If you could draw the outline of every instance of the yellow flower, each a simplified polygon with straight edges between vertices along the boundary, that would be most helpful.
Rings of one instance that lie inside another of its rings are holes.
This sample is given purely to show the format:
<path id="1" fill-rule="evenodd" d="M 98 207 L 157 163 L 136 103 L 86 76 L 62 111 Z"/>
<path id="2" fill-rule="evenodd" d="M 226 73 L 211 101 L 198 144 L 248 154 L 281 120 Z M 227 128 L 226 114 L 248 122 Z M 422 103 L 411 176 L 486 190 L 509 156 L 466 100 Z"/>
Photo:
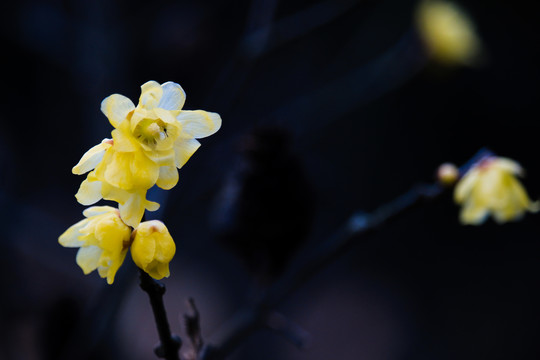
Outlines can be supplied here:
<path id="1" fill-rule="evenodd" d="M 506 158 L 496 157 L 489 157 L 482 160 L 468 171 L 458 183 L 455 189 L 454 196 L 456 202 L 463 205 L 460 215 L 460 221 L 464 224 L 477 225 L 483 223 L 490 214 L 498 224 L 521 218 L 526 211 L 536 212 L 540 210 L 540 203 L 531 201 L 516 175 L 523 175 L 523 170 L 517 162 Z"/>
<path id="2" fill-rule="evenodd" d="M 103 100 L 100 108 L 115 128 L 112 133 L 115 151 L 106 156 L 96 170 L 98 178 L 114 186 L 127 190 L 143 187 L 149 188 L 155 184 L 164 189 L 169 189 L 176 185 L 178 178 L 177 168 L 181 168 L 201 145 L 196 139 L 206 137 L 216 132 L 221 127 L 221 119 L 218 114 L 199 110 L 192 111 L 182 110 L 185 100 L 185 94 L 180 85 L 169 81 L 161 85 L 153 80 L 142 85 L 140 98 L 137 107 L 127 98 L 116 93 Z"/>
<path id="3" fill-rule="evenodd" d="M 108 206 L 97 206 L 86 209 L 83 213 L 86 219 L 80 221 L 66 230 L 59 238 L 59 243 L 65 247 L 76 247 L 80 248 L 77 254 L 76 261 L 86 275 L 97 269 L 100 276 L 107 279 L 108 284 L 112 284 L 117 271 L 122 264 L 127 253 L 130 241 L 131 233 L 131 228 L 124 224 L 120 217 L 118 210 Z"/>
<path id="4" fill-rule="evenodd" d="M 161 222 L 156 220 L 142 222 L 134 232 L 134 239 L 131 248 L 131 252 L 133 260 L 137 266 L 145 271 L 152 277 L 158 280 L 169 276 L 169 263 L 172 259 L 176 250 L 175 244 L 165 225 Z"/>
<path id="5" fill-rule="evenodd" d="M 182 167 L 198 148 L 200 144 L 196 139 L 212 135 L 221 127 L 221 119 L 218 114 L 199 110 L 192 111 L 182 110 L 185 100 L 185 94 L 180 85 L 170 82 L 161 85 L 154 81 L 149 81 L 141 87 L 142 91 L 137 108 L 128 98 L 115 93 L 102 101 L 101 109 L 115 128 L 112 132 L 112 139 L 105 139 L 99 144 L 90 149 L 73 169 L 74 174 L 83 174 L 94 169 L 82 184 L 76 196 L 79 202 L 85 205 L 91 205 L 102 198 L 119 202 L 122 219 L 129 225 L 135 227 L 139 224 L 145 209 L 156 210 L 160 205 L 146 200 L 146 191 L 155 185 L 167 190 L 175 186 L 178 181 L 178 169 Z"/>
<path id="6" fill-rule="evenodd" d="M 472 65 L 479 57 L 481 50 L 481 43 L 475 31 L 473 23 L 466 13 L 457 6 L 451 2 L 442 0 L 423 0 L 417 9 L 416 14 L 416 23 L 421 37 L 431 55 L 435 60 L 447 65 L 461 64 L 462 65 Z"/>

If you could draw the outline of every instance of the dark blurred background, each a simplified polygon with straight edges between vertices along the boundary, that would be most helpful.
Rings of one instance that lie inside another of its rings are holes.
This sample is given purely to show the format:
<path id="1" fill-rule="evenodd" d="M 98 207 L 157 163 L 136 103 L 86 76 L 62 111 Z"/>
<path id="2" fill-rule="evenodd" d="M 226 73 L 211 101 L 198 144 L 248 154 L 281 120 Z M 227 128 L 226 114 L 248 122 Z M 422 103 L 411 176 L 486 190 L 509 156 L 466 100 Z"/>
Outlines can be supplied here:
<path id="1" fill-rule="evenodd" d="M 71 175 L 71 168 L 87 149 L 110 135 L 112 128 L 99 109 L 102 98 L 116 92 L 138 101 L 140 85 L 149 80 L 179 82 L 187 93 L 186 108 L 220 112 L 224 124 L 218 133 L 201 141 L 203 145 L 180 172 L 180 184 L 169 192 L 152 192 L 149 197 L 162 202 L 162 210 L 149 216 L 163 219 L 178 245 L 165 298 L 173 331 L 185 337 L 180 315 L 188 310 L 184 299 L 193 296 L 201 312 L 203 334 L 207 340 L 239 309 L 249 304 L 295 257 L 295 248 L 310 249 L 327 238 L 355 211 L 371 211 L 420 182 L 430 182 L 438 165 L 446 160 L 462 164 L 483 146 L 520 162 L 528 172 L 524 181 L 533 199 L 540 198 L 539 132 L 540 68 L 538 6 L 532 1 L 470 1 L 461 3 L 473 18 L 486 51 L 483 66 L 447 68 L 429 61 L 414 29 L 415 1 L 395 0 L 112 1 L 108 0 L 23 0 L 2 3 L 1 31 L 3 84 L 0 141 L 1 200 L 0 277 L 0 359 L 154 359 L 152 348 L 158 340 L 148 300 L 137 284 L 136 270 L 128 256 L 112 287 L 94 273 L 85 277 L 75 263 L 75 250 L 62 248 L 56 240 L 63 231 L 82 218 L 83 207 L 73 198 L 83 177 Z M 457 209 L 449 195 L 436 203 L 417 209 L 360 244 L 295 292 L 278 310 L 310 334 L 309 346 L 302 351 L 271 331 L 256 333 L 234 354 L 233 359 L 439 359 L 536 359 L 540 358 L 539 215 L 527 215 L 523 221 L 499 226 L 490 221 L 480 227 L 459 226 Z"/>

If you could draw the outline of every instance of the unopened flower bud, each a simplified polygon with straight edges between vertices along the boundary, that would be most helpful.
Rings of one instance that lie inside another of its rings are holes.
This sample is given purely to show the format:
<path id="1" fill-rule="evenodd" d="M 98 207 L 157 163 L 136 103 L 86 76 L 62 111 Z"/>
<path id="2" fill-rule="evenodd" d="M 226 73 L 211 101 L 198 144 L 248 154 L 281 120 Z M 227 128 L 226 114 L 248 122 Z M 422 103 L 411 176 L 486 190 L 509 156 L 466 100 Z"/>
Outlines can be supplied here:
<path id="1" fill-rule="evenodd" d="M 459 177 L 459 170 L 454 164 L 450 163 L 445 163 L 440 165 L 437 171 L 437 181 L 444 186 L 451 186 L 455 184 Z"/>
<path id="2" fill-rule="evenodd" d="M 131 247 L 131 252 L 132 258 L 136 265 L 155 279 L 161 279 L 169 276 L 169 263 L 172 259 L 176 250 L 175 244 L 165 225 L 161 221 L 155 220 L 140 223 L 140 224 L 134 232 L 134 238 Z"/>

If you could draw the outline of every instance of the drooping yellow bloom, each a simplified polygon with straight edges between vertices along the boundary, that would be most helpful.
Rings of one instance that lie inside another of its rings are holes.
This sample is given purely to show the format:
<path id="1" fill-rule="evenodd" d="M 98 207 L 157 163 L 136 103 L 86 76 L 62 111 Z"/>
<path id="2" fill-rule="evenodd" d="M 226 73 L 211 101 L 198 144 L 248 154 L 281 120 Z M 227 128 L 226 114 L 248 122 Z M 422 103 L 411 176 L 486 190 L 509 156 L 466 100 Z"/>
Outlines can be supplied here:
<path id="1" fill-rule="evenodd" d="M 124 223 L 121 219 L 118 210 L 109 206 L 97 206 L 86 209 L 83 213 L 86 219 L 80 221 L 66 230 L 59 238 L 59 243 L 65 247 L 76 247 L 80 248 L 77 254 L 76 261 L 86 275 L 97 269 L 100 276 L 107 279 L 108 284 L 112 284 L 117 271 L 122 264 L 129 248 L 131 233 L 131 228 Z"/>
<path id="2" fill-rule="evenodd" d="M 127 98 L 116 93 L 103 100 L 100 108 L 115 128 L 112 132 L 112 139 L 107 139 L 87 152 L 73 169 L 74 174 L 83 174 L 96 168 L 81 185 L 76 197 L 82 204 L 90 205 L 102 198 L 119 202 L 121 216 L 128 225 L 135 227 L 139 224 L 145 209 L 156 210 L 159 205 L 146 200 L 146 191 L 155 185 L 167 190 L 175 186 L 178 181 L 178 169 L 182 167 L 200 146 L 198 139 L 214 134 L 221 127 L 221 119 L 218 114 L 199 110 L 192 111 L 182 110 L 185 100 L 185 94 L 181 86 L 170 81 L 161 85 L 154 81 L 150 81 L 141 86 L 142 92 L 137 107 Z"/>
<path id="3" fill-rule="evenodd" d="M 517 162 L 506 158 L 496 157 L 489 157 L 482 160 L 468 171 L 458 183 L 455 189 L 454 196 L 456 202 L 462 205 L 460 220 L 463 224 L 477 225 L 483 223 L 490 214 L 497 223 L 503 223 L 521 218 L 526 211 L 535 212 L 540 211 L 540 203 L 531 201 L 522 185 L 516 176 L 523 174 L 523 170 Z"/>
<path id="4" fill-rule="evenodd" d="M 468 15 L 455 4 L 451 2 L 442 0 L 423 0 L 417 9 L 416 14 L 416 24 L 421 37 L 426 47 L 433 59 L 447 65 L 472 65 L 477 61 L 481 51 L 481 42 L 475 30 L 474 25 Z"/>
<path id="5" fill-rule="evenodd" d="M 137 266 L 146 272 L 152 277 L 158 280 L 169 276 L 169 263 L 172 259 L 176 250 L 175 244 L 165 225 L 161 221 L 153 220 L 141 223 L 134 232 L 134 239 L 131 248 L 131 253 L 133 260 Z"/>

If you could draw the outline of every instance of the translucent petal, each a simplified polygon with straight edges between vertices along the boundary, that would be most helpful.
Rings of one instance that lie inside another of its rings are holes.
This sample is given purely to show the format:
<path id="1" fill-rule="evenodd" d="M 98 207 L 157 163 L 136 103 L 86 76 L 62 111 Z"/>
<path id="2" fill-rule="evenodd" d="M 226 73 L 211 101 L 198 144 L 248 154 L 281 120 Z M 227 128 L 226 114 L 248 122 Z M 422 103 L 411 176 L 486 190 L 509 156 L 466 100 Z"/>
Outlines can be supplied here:
<path id="1" fill-rule="evenodd" d="M 102 185 L 101 181 L 91 181 L 87 178 L 82 182 L 78 191 L 75 196 L 78 202 L 83 205 L 91 205 L 99 201 L 102 197 L 101 193 Z"/>
<path id="2" fill-rule="evenodd" d="M 175 159 L 175 163 L 176 167 L 180 169 L 189 159 L 201 145 L 196 139 L 179 139 L 174 143 Z"/>
<path id="3" fill-rule="evenodd" d="M 118 129 L 112 130 L 112 135 L 114 142 L 114 147 L 116 151 L 123 152 L 132 152 L 137 150 L 138 146 L 137 141 L 131 134 L 132 133 L 126 134 L 125 132 Z"/>
<path id="4" fill-rule="evenodd" d="M 176 83 L 172 82 L 167 82 L 162 84 L 163 94 L 161 98 L 157 107 L 167 110 L 180 110 L 184 105 L 186 96 L 184 91 L 180 85 Z"/>
<path id="5" fill-rule="evenodd" d="M 155 115 L 166 123 L 169 124 L 176 124 L 177 120 L 171 111 L 162 109 L 160 108 L 154 108 L 153 111 Z"/>
<path id="6" fill-rule="evenodd" d="M 149 81 L 141 86 L 141 95 L 139 101 L 139 106 L 143 106 L 147 109 L 151 109 L 157 106 L 160 101 L 163 94 L 163 90 L 159 83 L 155 81 Z"/>
<path id="7" fill-rule="evenodd" d="M 102 160 L 106 150 L 112 146 L 110 139 L 104 139 L 101 143 L 93 147 L 85 153 L 78 163 L 73 167 L 72 172 L 79 175 L 83 174 L 94 169 L 100 162 Z"/>
<path id="8" fill-rule="evenodd" d="M 117 128 L 122 121 L 127 118 L 130 112 L 136 108 L 130 99 L 122 95 L 118 94 L 114 94 L 102 100 L 101 106 L 101 110 L 109 120 L 113 127 Z"/>
<path id="9" fill-rule="evenodd" d="M 134 187 L 138 189 L 141 188 L 146 190 L 150 188 L 155 184 L 158 179 L 159 175 L 159 166 L 145 155 L 143 151 L 136 151 L 134 155 L 133 159 L 131 163 L 130 169 L 133 179 L 133 183 Z"/>
<path id="10" fill-rule="evenodd" d="M 110 286 L 114 281 L 115 276 L 118 270 L 123 263 L 127 253 L 127 248 L 121 252 L 117 259 L 115 259 L 107 270 L 107 282 Z"/>
<path id="11" fill-rule="evenodd" d="M 88 223 L 88 219 L 83 219 L 70 227 L 60 236 L 58 240 L 61 246 L 68 247 L 80 247 L 84 245 L 84 241 L 79 240 L 80 234 L 80 229 L 84 227 Z"/>
<path id="12" fill-rule="evenodd" d="M 159 177 L 156 183 L 157 186 L 163 189 L 168 190 L 174 187 L 177 183 L 179 178 L 178 171 L 176 166 L 162 166 L 159 170 Z"/>
<path id="13" fill-rule="evenodd" d="M 83 211 L 83 215 L 86 217 L 90 217 L 110 212 L 114 212 L 118 210 L 117 209 L 113 207 L 109 206 L 93 206 Z"/>
<path id="14" fill-rule="evenodd" d="M 104 180 L 110 184 L 116 187 L 123 189 L 129 190 L 134 187 L 133 181 L 133 177 L 132 173 L 130 169 L 133 158 L 133 153 L 113 152 L 111 156 L 111 161 L 106 166 L 104 173 Z"/>
<path id="15" fill-rule="evenodd" d="M 79 266 L 83 270 L 84 274 L 88 274 L 96 269 L 98 266 L 101 255 L 103 251 L 99 247 L 95 246 L 89 246 L 87 247 L 81 247 L 78 252 L 76 258 L 76 262 Z"/>
<path id="16" fill-rule="evenodd" d="M 134 227 L 134 228 L 138 226 L 144 214 L 145 206 L 146 205 L 145 200 L 146 191 L 142 192 L 130 193 L 128 198 L 126 202 L 122 204 L 119 204 L 119 209 L 121 216 L 122 220 L 128 225 Z"/>
<path id="17" fill-rule="evenodd" d="M 182 131 L 190 135 L 195 138 L 203 138 L 212 135 L 220 129 L 222 121 L 220 115 L 216 113 L 203 111 L 204 110 L 196 110 L 192 111 L 184 110 L 177 116 L 177 120 L 182 124 Z"/>
<path id="18" fill-rule="evenodd" d="M 158 165 L 161 166 L 170 166 L 175 164 L 175 154 L 174 149 L 168 149 L 170 150 L 160 151 L 146 151 L 144 152 L 146 156 Z"/>
<path id="19" fill-rule="evenodd" d="M 156 202 L 146 200 L 145 207 L 148 211 L 156 211 L 160 208 L 160 204 Z"/>

